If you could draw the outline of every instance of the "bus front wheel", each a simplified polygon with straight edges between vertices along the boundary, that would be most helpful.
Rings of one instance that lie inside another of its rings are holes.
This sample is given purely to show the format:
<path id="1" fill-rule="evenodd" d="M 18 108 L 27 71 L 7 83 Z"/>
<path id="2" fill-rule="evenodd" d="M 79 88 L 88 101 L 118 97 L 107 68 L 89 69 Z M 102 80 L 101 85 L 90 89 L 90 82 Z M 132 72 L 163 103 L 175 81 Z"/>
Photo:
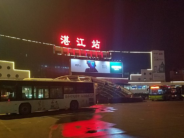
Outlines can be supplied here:
<path id="1" fill-rule="evenodd" d="M 70 104 L 70 108 L 73 112 L 74 111 L 78 110 L 79 106 L 78 101 L 74 100 L 73 101 L 72 100 Z"/>
<path id="2" fill-rule="evenodd" d="M 26 103 L 24 103 L 20 105 L 19 108 L 19 114 L 24 115 L 30 114 L 31 112 L 31 108 L 30 104 Z"/>

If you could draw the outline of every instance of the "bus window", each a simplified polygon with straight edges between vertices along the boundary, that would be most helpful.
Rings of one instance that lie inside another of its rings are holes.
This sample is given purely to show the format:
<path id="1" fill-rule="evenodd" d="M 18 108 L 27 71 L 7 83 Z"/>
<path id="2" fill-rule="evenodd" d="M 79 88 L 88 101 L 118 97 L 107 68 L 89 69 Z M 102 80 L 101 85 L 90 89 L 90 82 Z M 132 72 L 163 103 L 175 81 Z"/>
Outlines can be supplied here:
<path id="1" fill-rule="evenodd" d="M 49 91 L 48 87 L 43 87 L 37 86 L 35 87 L 34 88 L 34 98 L 36 99 L 40 99 L 49 98 Z"/>
<path id="2" fill-rule="evenodd" d="M 22 86 L 22 99 L 32 99 L 32 87 L 30 86 Z"/>
<path id="3" fill-rule="evenodd" d="M 76 89 L 76 93 L 85 93 L 84 85 L 83 87 L 79 86 L 77 86 Z"/>
<path id="4" fill-rule="evenodd" d="M 16 94 L 15 87 L 11 86 L 4 86 L 1 90 L 0 88 L 1 101 L 14 100 L 16 99 Z"/>
<path id="5" fill-rule="evenodd" d="M 163 90 L 162 89 L 158 89 L 158 94 L 163 94 Z"/>
<path id="6" fill-rule="evenodd" d="M 62 87 L 60 86 L 54 86 L 50 88 L 50 98 L 57 99 L 62 99 L 63 98 L 63 94 Z"/>
<path id="7" fill-rule="evenodd" d="M 75 93 L 74 88 L 73 86 L 64 86 L 64 93 L 67 94 Z"/>
<path id="8" fill-rule="evenodd" d="M 93 86 L 91 86 L 91 84 L 85 84 L 84 86 L 83 84 L 78 84 L 76 85 L 76 93 L 92 93 L 94 91 Z M 93 84 L 92 84 L 93 85 Z"/>
<path id="9" fill-rule="evenodd" d="M 83 85 L 85 86 L 85 93 L 93 93 L 94 89 L 93 90 L 93 85 L 91 84 L 87 84 Z M 92 85 L 92 86 L 91 87 L 91 85 Z"/>

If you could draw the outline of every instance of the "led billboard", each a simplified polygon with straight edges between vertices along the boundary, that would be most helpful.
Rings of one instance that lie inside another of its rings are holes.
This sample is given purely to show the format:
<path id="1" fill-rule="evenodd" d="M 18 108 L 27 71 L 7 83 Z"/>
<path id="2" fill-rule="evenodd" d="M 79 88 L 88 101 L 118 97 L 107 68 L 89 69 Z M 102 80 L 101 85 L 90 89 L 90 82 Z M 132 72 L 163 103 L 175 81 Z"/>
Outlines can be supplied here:
<path id="1" fill-rule="evenodd" d="M 75 72 L 90 73 L 107 73 L 118 74 L 122 74 L 123 68 L 123 64 L 120 62 L 115 62 L 105 61 L 91 60 L 87 60 L 75 59 L 71 59 L 71 72 Z"/>

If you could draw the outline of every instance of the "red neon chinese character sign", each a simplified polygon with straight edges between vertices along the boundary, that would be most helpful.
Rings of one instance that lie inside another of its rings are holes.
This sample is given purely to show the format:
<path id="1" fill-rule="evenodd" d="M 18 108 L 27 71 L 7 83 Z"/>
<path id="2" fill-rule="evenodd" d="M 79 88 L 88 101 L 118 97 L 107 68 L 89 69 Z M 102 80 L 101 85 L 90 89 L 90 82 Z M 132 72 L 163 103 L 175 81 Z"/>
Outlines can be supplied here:
<path id="1" fill-rule="evenodd" d="M 84 39 L 81 38 L 77 38 L 76 43 L 77 41 L 77 46 L 87 47 L 86 46 L 84 43 L 83 45 Z"/>
<path id="2" fill-rule="evenodd" d="M 70 42 L 69 40 L 69 36 L 64 36 L 66 35 L 62 36 L 62 34 L 60 40 L 61 40 L 61 44 L 67 45 L 68 46 Z"/>
<path id="3" fill-rule="evenodd" d="M 100 49 L 100 41 L 96 40 L 97 41 L 93 40 L 92 43 L 92 45 L 93 43 L 92 48 Z"/>

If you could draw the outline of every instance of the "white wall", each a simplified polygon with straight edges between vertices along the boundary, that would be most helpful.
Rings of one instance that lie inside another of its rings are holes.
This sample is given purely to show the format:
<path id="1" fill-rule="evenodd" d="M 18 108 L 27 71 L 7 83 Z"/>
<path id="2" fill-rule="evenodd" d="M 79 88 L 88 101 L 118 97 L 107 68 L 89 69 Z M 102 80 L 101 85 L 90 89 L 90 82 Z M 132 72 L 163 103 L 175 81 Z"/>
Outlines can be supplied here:
<path id="1" fill-rule="evenodd" d="M 14 69 L 14 62 L 8 61 L 6 61 L 0 60 L 0 79 L 17 79 L 30 78 L 30 71 L 28 70 L 22 70 Z"/>

